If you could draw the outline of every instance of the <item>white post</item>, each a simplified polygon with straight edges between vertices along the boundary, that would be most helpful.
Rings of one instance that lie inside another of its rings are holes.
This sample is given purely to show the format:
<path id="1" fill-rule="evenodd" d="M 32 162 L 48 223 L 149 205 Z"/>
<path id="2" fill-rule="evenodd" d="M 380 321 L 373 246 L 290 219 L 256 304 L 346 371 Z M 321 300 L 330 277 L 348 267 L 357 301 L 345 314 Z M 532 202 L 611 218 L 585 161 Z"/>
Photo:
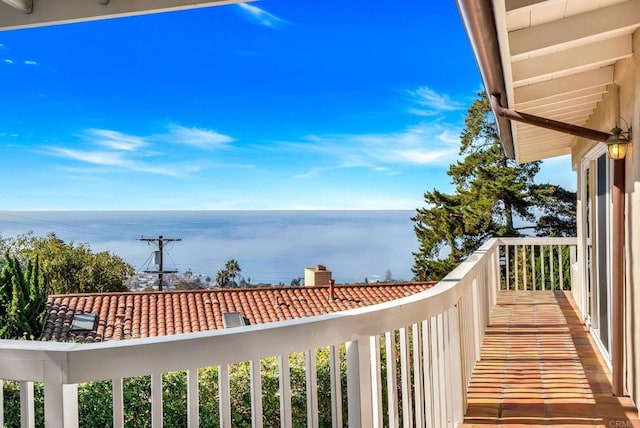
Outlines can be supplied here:
<path id="1" fill-rule="evenodd" d="M 290 379 L 289 354 L 279 355 L 279 382 L 280 404 L 280 411 L 281 427 L 284 428 L 292 427 L 291 398 Z"/>
<path id="2" fill-rule="evenodd" d="M 402 386 L 401 390 L 402 394 L 402 404 L 403 412 L 402 417 L 403 423 L 403 427 L 410 428 L 413 426 L 413 417 L 412 406 L 411 389 L 410 366 L 410 360 L 409 337 L 407 328 L 400 328 L 400 356 L 401 382 Z"/>
<path id="3" fill-rule="evenodd" d="M 505 262 L 505 271 L 506 273 L 505 278 L 506 290 L 510 290 L 510 259 L 509 255 L 510 251 L 510 247 L 508 244 L 504 244 Z M 500 283 L 499 274 L 498 277 L 498 289 L 500 289 Z"/>
<path id="4" fill-rule="evenodd" d="M 343 423 L 342 418 L 342 402 L 341 379 L 341 369 L 339 347 L 335 345 L 329 346 L 330 369 L 330 373 L 332 416 L 332 427 L 337 428 L 342 427 Z"/>
<path id="5" fill-rule="evenodd" d="M 549 245 L 549 262 L 550 268 L 549 266 L 550 278 L 550 289 L 553 290 L 555 289 L 555 281 L 554 272 L 553 259 L 554 245 Z"/>
<path id="6" fill-rule="evenodd" d="M 546 287 L 545 269 L 544 266 L 545 262 L 544 251 L 545 246 L 541 246 L 540 260 L 541 270 L 541 290 L 545 291 Z"/>
<path id="7" fill-rule="evenodd" d="M 563 259 L 563 254 L 562 256 L 563 250 L 563 246 L 559 245 L 558 246 L 558 254 L 559 274 L 559 281 L 560 289 L 563 290 L 564 288 Z"/>
<path id="8" fill-rule="evenodd" d="M 4 397 L 4 382 L 1 378 L 0 381 L 0 427 L 4 427 Z"/>
<path id="9" fill-rule="evenodd" d="M 151 422 L 153 428 L 162 428 L 163 424 L 163 416 L 162 387 L 162 373 L 152 373 L 151 376 Z"/>
<path id="10" fill-rule="evenodd" d="M 535 262 L 535 247 L 536 246 L 532 245 L 530 246 L 531 250 L 531 267 L 532 287 L 532 291 L 536 291 L 536 283 Z"/>
<path id="11" fill-rule="evenodd" d="M 414 382 L 413 380 L 414 392 L 414 397 L 415 421 L 417 427 L 420 427 L 424 426 L 424 402 L 422 384 L 423 386 L 422 377 L 422 366 L 420 360 L 422 353 L 421 345 L 420 324 L 413 324 L 412 327 L 413 362 Z"/>
<path id="12" fill-rule="evenodd" d="M 523 244 L 523 268 L 522 266 L 523 272 L 523 290 L 527 290 L 528 286 L 527 277 L 527 271 L 528 267 L 527 258 L 527 246 Z"/>
<path id="13" fill-rule="evenodd" d="M 433 403 L 433 397 L 434 393 L 431 360 L 431 343 L 432 341 L 430 329 L 431 320 L 424 320 L 422 323 L 422 329 L 423 333 L 422 338 L 423 343 L 422 350 L 423 371 L 424 381 L 424 398 L 425 420 L 425 428 L 434 428 Z"/>
<path id="14" fill-rule="evenodd" d="M 251 386 L 251 398 L 252 420 L 252 428 L 263 428 L 263 417 L 262 394 L 261 371 L 261 363 L 260 359 L 250 360 Z"/>
<path id="15" fill-rule="evenodd" d="M 124 404 L 123 395 L 123 382 L 122 378 L 116 378 L 112 380 L 112 402 L 113 428 L 124 428 L 124 413 L 123 408 Z"/>
<path id="16" fill-rule="evenodd" d="M 373 428 L 380 428 L 383 426 L 382 401 L 381 369 L 380 350 L 380 339 L 378 335 L 370 336 L 371 360 L 371 368 L 372 396 Z"/>
<path id="17" fill-rule="evenodd" d="M 34 394 L 34 387 L 33 382 L 20 382 L 20 411 L 21 427 L 26 428 L 34 428 L 35 426 Z M 46 409 L 47 398 L 45 394 L 45 425 L 48 420 Z M 52 396 L 55 391 L 49 392 L 49 402 L 51 402 L 53 398 Z M 62 421 L 58 422 L 62 424 Z M 48 426 L 54 426 L 53 424 Z"/>
<path id="18" fill-rule="evenodd" d="M 398 428 L 399 424 L 398 401 L 397 390 L 396 365 L 395 342 L 395 331 L 385 332 L 385 341 L 387 390 L 388 412 L 389 428 Z"/>
<path id="19" fill-rule="evenodd" d="M 306 387 L 307 409 L 307 427 L 317 428 L 319 423 L 318 418 L 317 382 L 316 361 L 316 350 L 307 350 L 305 353 L 305 367 Z"/>
<path id="20" fill-rule="evenodd" d="M 45 414 L 45 428 L 56 427 L 74 428 L 78 426 L 78 418 L 77 385 L 64 385 L 63 361 L 48 361 L 43 364 L 44 371 L 43 382 L 44 380 Z"/>
<path id="21" fill-rule="evenodd" d="M 219 365 L 219 374 L 218 378 L 219 386 L 219 404 L 220 424 L 221 428 L 231 428 L 231 408 L 230 397 L 229 374 L 229 368 L 227 363 Z"/>
<path id="22" fill-rule="evenodd" d="M 459 304 L 449 309 L 447 314 L 448 320 L 449 353 L 450 367 L 451 370 L 450 387 L 452 391 L 451 395 L 453 408 L 453 427 L 456 427 L 463 422 L 464 415 L 466 411 L 466 386 L 462 380 L 462 365 L 461 342 L 461 330 L 459 322 Z"/>
<path id="23" fill-rule="evenodd" d="M 516 245 L 514 247 L 514 261 L 515 267 L 514 265 L 515 277 L 515 290 L 517 291 L 519 288 L 519 259 L 518 255 L 519 247 L 520 246 Z"/>
<path id="24" fill-rule="evenodd" d="M 198 367 L 192 367 L 187 370 L 187 424 L 188 428 L 198 428 L 199 424 L 199 402 L 198 379 Z"/>
<path id="25" fill-rule="evenodd" d="M 64 418 L 64 428 L 77 428 L 79 425 L 78 398 L 78 384 L 63 384 Z"/>
<path id="26" fill-rule="evenodd" d="M 347 342 L 346 346 L 347 374 L 347 393 L 349 426 L 360 427 L 370 427 L 373 423 L 371 411 L 372 407 L 370 372 L 370 351 L 368 338 L 363 337 L 356 341 Z"/>
<path id="27" fill-rule="evenodd" d="M 440 427 L 445 426 L 444 422 L 446 415 L 445 408 L 443 364 L 444 364 L 444 358 L 442 350 L 442 324 L 441 315 L 437 315 L 430 320 L 431 353 L 432 359 L 432 373 L 433 395 L 433 404 L 434 406 L 433 413 L 434 427 Z"/>
<path id="28" fill-rule="evenodd" d="M 453 391 L 454 387 L 452 378 L 453 374 L 454 366 L 453 362 L 454 356 L 451 351 L 452 349 L 451 344 L 452 340 L 450 336 L 449 318 L 450 310 L 447 310 L 441 314 L 442 326 L 442 345 L 443 367 L 444 382 L 442 387 L 444 392 L 445 416 L 446 414 L 444 427 L 445 426 L 453 428 L 453 411 L 455 403 L 453 401 Z"/>

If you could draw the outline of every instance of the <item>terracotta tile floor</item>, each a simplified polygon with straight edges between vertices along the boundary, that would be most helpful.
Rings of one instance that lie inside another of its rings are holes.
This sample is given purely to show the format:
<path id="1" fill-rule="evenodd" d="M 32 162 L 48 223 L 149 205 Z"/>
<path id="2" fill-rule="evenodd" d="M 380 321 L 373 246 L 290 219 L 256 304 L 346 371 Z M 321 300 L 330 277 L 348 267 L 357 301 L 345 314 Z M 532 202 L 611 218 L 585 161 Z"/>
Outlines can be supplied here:
<path id="1" fill-rule="evenodd" d="M 611 393 L 610 372 L 600 357 L 590 336 L 575 311 L 572 297 L 564 292 L 500 292 L 482 348 L 480 361 L 476 365 L 469 388 L 468 409 L 463 428 L 514 427 L 565 427 L 640 428 L 638 414 L 630 399 L 613 397 Z"/>

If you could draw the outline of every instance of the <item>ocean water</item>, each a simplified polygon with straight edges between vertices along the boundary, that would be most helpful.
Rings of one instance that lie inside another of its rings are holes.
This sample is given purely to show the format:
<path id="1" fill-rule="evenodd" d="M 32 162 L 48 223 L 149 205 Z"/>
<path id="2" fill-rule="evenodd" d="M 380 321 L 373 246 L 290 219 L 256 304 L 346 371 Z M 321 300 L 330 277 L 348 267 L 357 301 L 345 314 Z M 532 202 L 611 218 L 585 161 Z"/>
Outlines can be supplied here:
<path id="1" fill-rule="evenodd" d="M 322 264 L 332 271 L 337 283 L 360 282 L 366 278 L 370 281 L 383 280 L 388 269 L 395 280 L 411 280 L 412 252 L 418 248 L 411 218 L 415 211 L 397 211 L 54 211 L 0 211 L 0 236 L 7 238 L 32 231 L 38 236 L 53 231 L 61 240 L 89 244 L 94 252 L 109 251 L 121 257 L 138 271 L 154 268 L 150 261 L 152 252 L 157 246 L 137 239 L 141 237 L 157 238 L 160 234 L 166 238 L 181 238 L 179 242 L 165 243 L 164 268 L 191 272 L 213 278 L 229 259 L 237 259 L 241 269 L 241 275 L 255 283 L 289 284 L 293 278 L 304 277 L 304 268 Z"/>

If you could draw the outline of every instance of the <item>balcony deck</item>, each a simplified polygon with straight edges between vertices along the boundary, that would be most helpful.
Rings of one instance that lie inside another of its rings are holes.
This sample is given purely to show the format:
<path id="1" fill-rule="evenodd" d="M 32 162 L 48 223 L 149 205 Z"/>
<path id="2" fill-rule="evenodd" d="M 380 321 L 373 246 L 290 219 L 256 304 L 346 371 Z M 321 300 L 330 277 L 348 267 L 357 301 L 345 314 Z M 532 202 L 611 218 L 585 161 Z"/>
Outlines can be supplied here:
<path id="1" fill-rule="evenodd" d="M 637 411 L 629 399 L 612 397 L 610 371 L 601 358 L 590 335 L 578 316 L 570 293 L 559 291 L 500 291 L 497 296 L 497 304 L 493 310 L 481 349 L 481 357 L 473 372 L 468 392 L 468 409 L 463 428 L 480 427 L 550 426 L 585 427 L 640 427 Z"/>
<path id="2" fill-rule="evenodd" d="M 37 426 L 78 428 L 97 417 L 87 405 L 86 388 L 95 382 L 106 382 L 105 400 L 113 410 L 101 425 L 123 428 L 135 420 L 143 426 L 163 428 L 167 411 L 189 428 L 216 426 L 305 426 L 404 427 L 465 428 L 559 426 L 571 427 L 640 428 L 637 411 L 629 399 L 612 397 L 609 371 L 583 323 L 573 296 L 583 296 L 575 238 L 495 238 L 488 241 L 437 284 L 427 290 L 381 304 L 324 315 L 244 327 L 168 336 L 82 344 L 29 341 L 0 341 L 0 389 L 19 387 L 19 396 L 0 393 L 0 427 L 11 417 L 25 427 Z M 139 414 L 136 399 L 145 396 L 145 415 Z M 181 385 L 165 380 L 170 373 L 180 373 Z M 150 386 L 134 386 L 127 381 L 136 376 Z M 207 386 L 217 385 L 217 393 L 211 394 Z M 325 387 L 320 398 L 319 379 Z M 169 384 L 176 391 L 166 395 Z M 273 368 L 263 373 L 262 364 Z M 298 377 L 293 381 L 292 366 Z"/>

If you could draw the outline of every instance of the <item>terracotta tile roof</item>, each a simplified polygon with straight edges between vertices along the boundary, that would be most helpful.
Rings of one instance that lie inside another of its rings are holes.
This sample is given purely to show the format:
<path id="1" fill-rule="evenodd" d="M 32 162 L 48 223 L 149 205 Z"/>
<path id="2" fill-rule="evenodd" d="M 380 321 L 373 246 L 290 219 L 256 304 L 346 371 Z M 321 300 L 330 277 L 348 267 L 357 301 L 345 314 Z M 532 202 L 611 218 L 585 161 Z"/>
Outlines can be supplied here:
<path id="1" fill-rule="evenodd" d="M 329 300 L 329 286 L 251 288 L 239 289 L 215 289 L 178 291 L 73 294 L 49 296 L 48 311 L 42 335 L 42 340 L 86 342 L 95 342 L 170 335 L 219 329 L 223 329 L 223 312 L 240 312 L 253 324 L 257 324 L 319 315 L 386 302 L 425 290 L 433 286 L 433 282 L 357 285 L 335 285 L 335 300 Z M 70 330 L 75 314 L 97 314 L 96 327 L 92 330 Z"/>

